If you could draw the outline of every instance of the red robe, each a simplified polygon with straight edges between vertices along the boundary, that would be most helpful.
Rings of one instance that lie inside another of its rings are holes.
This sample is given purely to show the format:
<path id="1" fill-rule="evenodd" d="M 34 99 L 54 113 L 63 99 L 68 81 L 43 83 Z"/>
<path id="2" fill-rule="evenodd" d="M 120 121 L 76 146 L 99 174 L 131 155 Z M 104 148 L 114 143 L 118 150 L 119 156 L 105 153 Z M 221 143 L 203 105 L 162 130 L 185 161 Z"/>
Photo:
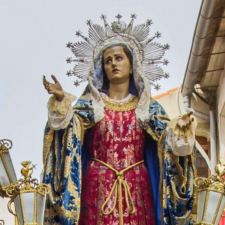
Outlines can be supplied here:
<path id="1" fill-rule="evenodd" d="M 116 111 L 105 109 L 105 117 L 91 129 L 87 131 L 88 138 L 89 154 L 92 158 L 98 159 L 106 163 L 114 168 L 118 171 L 120 171 L 142 160 L 143 160 L 145 133 L 144 129 L 140 127 L 140 125 L 135 115 L 135 110 L 125 111 Z M 116 174 L 110 169 L 98 162 L 94 161 L 89 161 L 84 172 L 82 179 L 81 213 L 79 223 L 81 225 L 119 225 L 119 211 L 118 200 L 115 208 L 111 214 L 107 215 L 103 215 L 101 211 L 102 206 L 107 198 L 116 179 Z M 123 199 L 123 219 L 124 225 L 156 225 L 152 192 L 151 191 L 151 186 L 147 169 L 144 163 L 143 163 L 130 169 L 124 173 L 124 179 L 128 184 L 135 208 L 135 213 L 132 215 L 129 214 L 126 203 L 124 189 L 122 193 Z M 114 193 L 106 206 L 104 211 L 108 211 L 112 208 L 114 201 Z"/>

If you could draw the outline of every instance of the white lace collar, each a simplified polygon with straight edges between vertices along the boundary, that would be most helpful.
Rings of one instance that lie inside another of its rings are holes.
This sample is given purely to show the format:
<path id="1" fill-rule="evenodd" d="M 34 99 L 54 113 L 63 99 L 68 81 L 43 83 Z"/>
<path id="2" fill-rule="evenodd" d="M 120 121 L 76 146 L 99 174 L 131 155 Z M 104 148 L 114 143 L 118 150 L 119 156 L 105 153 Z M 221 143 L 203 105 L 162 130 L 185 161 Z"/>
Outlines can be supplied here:
<path id="1" fill-rule="evenodd" d="M 100 92 L 101 96 L 104 96 L 104 98 L 112 102 L 118 102 L 116 103 L 124 102 L 128 101 L 132 96 L 133 95 L 129 93 L 127 97 L 123 99 L 119 100 L 115 100 L 110 98 L 104 93 L 101 92 L 101 94 Z"/>

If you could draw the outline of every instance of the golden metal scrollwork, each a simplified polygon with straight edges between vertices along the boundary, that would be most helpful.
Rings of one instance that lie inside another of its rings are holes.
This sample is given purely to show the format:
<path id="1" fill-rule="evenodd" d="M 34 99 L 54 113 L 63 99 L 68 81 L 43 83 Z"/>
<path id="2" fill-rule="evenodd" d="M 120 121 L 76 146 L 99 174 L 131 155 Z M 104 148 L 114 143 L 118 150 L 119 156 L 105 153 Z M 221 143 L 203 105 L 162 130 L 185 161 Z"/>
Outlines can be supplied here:
<path id="1" fill-rule="evenodd" d="M 210 177 L 206 178 L 200 177 L 196 178 L 194 184 L 198 187 L 198 191 L 203 191 L 205 190 L 212 191 L 224 194 L 225 196 L 225 179 L 223 176 L 225 173 L 225 163 L 220 161 L 220 165 L 219 163 L 215 168 L 215 172 L 216 170 L 217 175 L 211 175 Z"/>
<path id="2" fill-rule="evenodd" d="M 5 225 L 5 224 L 4 220 L 0 220 L 0 225 Z"/>
<path id="3" fill-rule="evenodd" d="M 9 149 L 11 149 L 13 145 L 11 140 L 5 139 L 1 139 L 0 142 L 0 160 L 1 160 L 3 164 L 5 169 L 6 169 L 6 173 L 10 181 L 11 182 L 12 182 L 9 172 L 7 168 L 7 166 L 5 160 L 3 159 L 3 155 L 4 153 L 8 153 Z M 0 197 L 7 197 L 3 184 L 0 181 Z"/>
<path id="4" fill-rule="evenodd" d="M 198 219 L 196 224 L 194 225 L 213 225 L 218 224 L 219 221 L 221 217 L 225 217 L 225 216 L 221 215 L 224 210 L 225 186 L 225 177 L 224 179 L 225 171 L 225 161 L 220 159 L 220 163 L 215 167 L 216 175 L 211 175 L 210 177 L 206 178 L 200 177 L 196 178 L 194 182 L 195 188 L 198 188 L 198 198 L 197 215 Z M 209 210 L 211 210 L 211 216 Z M 216 198 L 212 196 L 217 196 Z"/>
<path id="5" fill-rule="evenodd" d="M 4 151 L 7 151 L 12 148 L 13 145 L 11 140 L 5 139 L 1 139 L 0 142 L 0 150 L 3 154 Z"/>
<path id="6" fill-rule="evenodd" d="M 33 179 L 31 176 L 33 172 L 33 168 L 31 165 L 30 167 L 31 163 L 30 161 L 25 161 L 20 164 L 24 167 L 21 170 L 21 174 L 22 174 L 24 178 L 23 179 L 19 179 L 16 183 L 13 183 L 9 185 L 4 188 L 7 195 L 7 196 L 11 198 L 11 199 L 8 203 L 8 209 L 11 214 L 16 215 L 11 208 L 11 204 L 13 203 L 15 198 L 19 195 L 23 194 L 24 193 L 33 193 L 37 194 L 38 193 L 42 195 L 48 194 L 50 190 L 49 189 L 48 185 L 47 185 L 43 183 L 39 184 L 37 179 Z"/>

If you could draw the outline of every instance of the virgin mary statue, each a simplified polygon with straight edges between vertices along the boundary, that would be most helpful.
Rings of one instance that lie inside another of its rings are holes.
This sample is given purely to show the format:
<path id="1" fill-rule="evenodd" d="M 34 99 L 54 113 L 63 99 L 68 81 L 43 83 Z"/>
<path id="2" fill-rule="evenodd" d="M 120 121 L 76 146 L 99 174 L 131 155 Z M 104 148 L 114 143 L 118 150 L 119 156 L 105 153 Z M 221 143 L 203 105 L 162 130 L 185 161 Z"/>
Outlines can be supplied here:
<path id="1" fill-rule="evenodd" d="M 144 24 L 133 27 L 135 15 L 131 16 L 131 21 L 128 26 L 120 20 L 121 16 L 117 15 L 118 21 L 114 22 L 110 27 L 103 15 L 104 28 L 88 21 L 89 31 L 89 37 L 84 37 L 79 30 L 76 34 L 83 38 L 85 42 L 68 43 L 67 47 L 71 48 L 77 59 L 68 58 L 67 62 L 79 62 L 75 66 L 74 71 L 68 71 L 67 75 L 73 74 L 80 79 L 75 82 L 77 86 L 80 82 L 88 81 L 87 87 L 73 106 L 74 96 L 64 91 L 57 79 L 53 76 L 54 84 L 43 78 L 44 85 L 49 94 L 53 94 L 50 98 L 48 104 L 48 122 L 45 129 L 44 140 L 43 161 L 44 165 L 43 182 L 51 186 L 51 191 L 47 197 L 45 212 L 45 225 L 55 224 L 60 225 L 181 225 L 193 224 L 191 213 L 193 202 L 193 183 L 196 171 L 194 142 L 195 138 L 195 121 L 191 114 L 187 114 L 170 121 L 161 105 L 150 97 L 150 84 L 157 79 L 165 75 L 158 65 L 168 45 L 163 46 L 151 41 L 156 37 L 160 37 L 158 32 L 155 37 L 147 39 L 151 23 L 150 19 Z M 166 64 L 167 60 L 161 61 Z"/>

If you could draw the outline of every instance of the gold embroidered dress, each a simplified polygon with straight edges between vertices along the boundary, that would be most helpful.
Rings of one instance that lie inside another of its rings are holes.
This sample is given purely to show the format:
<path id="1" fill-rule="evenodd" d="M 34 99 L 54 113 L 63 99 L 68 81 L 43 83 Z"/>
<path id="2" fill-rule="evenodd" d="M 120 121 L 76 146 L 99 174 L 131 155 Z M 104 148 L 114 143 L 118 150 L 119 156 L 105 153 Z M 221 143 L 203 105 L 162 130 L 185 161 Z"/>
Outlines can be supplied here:
<path id="1" fill-rule="evenodd" d="M 110 199 L 106 202 L 118 177 L 115 172 L 107 166 L 110 166 L 118 172 L 145 159 L 144 162 L 124 172 L 123 176 L 130 190 L 131 197 L 125 198 L 130 194 L 125 191 L 126 187 L 122 186 L 122 212 L 124 224 L 135 224 L 139 222 L 145 224 L 154 224 L 154 216 L 157 225 L 178 225 L 186 225 L 193 224 L 191 217 L 193 186 L 193 182 L 195 175 L 194 152 L 192 142 L 183 144 L 186 150 L 193 149 L 187 156 L 181 144 L 176 147 L 175 155 L 171 147 L 176 144 L 176 135 L 181 136 L 180 141 L 185 133 L 181 133 L 177 125 L 178 117 L 168 123 L 164 109 L 155 101 L 151 99 L 151 104 L 149 110 L 150 119 L 146 124 L 140 123 L 136 116 L 136 106 L 140 100 L 134 96 L 129 97 L 128 103 L 111 104 L 109 99 L 101 95 L 104 103 L 104 116 L 99 122 L 95 123 L 91 96 L 88 87 L 72 108 L 71 103 L 75 98 L 66 92 L 63 102 L 56 102 L 54 96 L 50 98 L 48 106 L 49 110 L 49 117 L 45 132 L 43 159 L 44 167 L 43 182 L 50 185 L 51 191 L 47 198 L 45 217 L 45 225 L 68 225 L 88 224 L 108 224 L 112 223 L 120 225 L 121 217 L 119 199 L 114 197 L 116 193 L 115 188 Z M 188 137 L 193 137 L 194 124 L 187 133 Z M 133 214 L 132 202 L 136 210 Z M 103 215 L 111 210 L 113 209 L 109 215 Z M 94 161 L 94 159 L 101 160 L 101 162 Z M 105 207 L 100 211 L 105 202 Z"/>
<path id="2" fill-rule="evenodd" d="M 121 101 L 113 101 L 103 94 L 103 98 L 105 105 L 105 117 L 91 129 L 87 131 L 88 141 L 88 150 L 91 159 L 96 159 L 108 165 L 107 166 L 95 160 L 90 160 L 87 165 L 82 180 L 81 210 L 80 225 L 98 225 L 102 224 L 106 225 L 117 224 L 122 221 L 120 224 L 128 225 L 132 224 L 139 225 L 156 225 L 154 205 L 149 176 L 146 166 L 142 161 L 144 157 L 144 151 L 145 131 L 136 118 L 135 111 L 138 101 L 136 96 L 130 95 L 125 99 Z M 118 171 L 122 171 L 130 166 L 131 168 L 124 172 L 122 178 L 125 183 L 122 187 L 121 196 L 117 191 L 119 184 L 118 177 L 114 171 L 107 167 L 109 166 Z M 141 161 L 139 165 L 132 167 L 131 166 Z M 127 186 L 129 190 L 127 192 L 124 186 Z M 120 197 L 122 205 L 119 206 Z M 128 198 L 128 204 L 127 206 L 126 197 Z M 113 189 L 114 183 L 116 187 Z"/>

